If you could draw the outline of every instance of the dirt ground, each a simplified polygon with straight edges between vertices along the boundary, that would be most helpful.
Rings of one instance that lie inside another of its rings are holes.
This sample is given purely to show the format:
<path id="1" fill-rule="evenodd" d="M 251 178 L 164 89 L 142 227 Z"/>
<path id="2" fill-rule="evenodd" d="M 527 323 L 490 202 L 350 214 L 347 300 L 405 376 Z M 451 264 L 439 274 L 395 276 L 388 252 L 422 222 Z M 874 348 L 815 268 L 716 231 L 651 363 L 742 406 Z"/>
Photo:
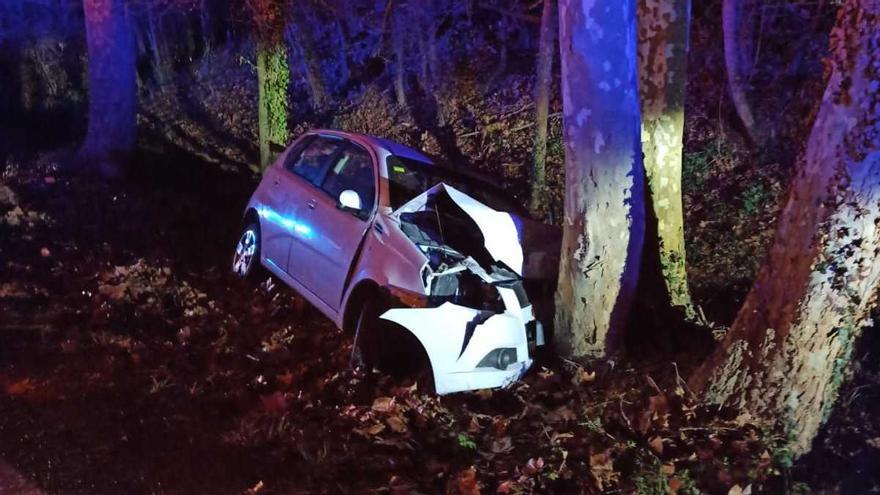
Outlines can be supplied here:
<path id="1" fill-rule="evenodd" d="M 0 467 L 0 481 L 19 483 L 20 489 L 0 487 L 0 494 L 47 493 L 705 493 L 777 492 L 797 486 L 779 438 L 740 419 L 700 407 L 683 384 L 687 364 L 670 355 L 659 356 L 638 369 L 609 362 L 581 363 L 553 360 L 535 365 L 522 382 L 507 390 L 465 393 L 439 398 L 421 392 L 410 380 L 358 375 L 348 368 L 352 340 L 283 286 L 238 281 L 227 270 L 241 210 L 255 184 L 249 176 L 220 170 L 171 151 L 162 156 L 143 154 L 121 183 L 111 185 L 62 170 L 51 157 L 26 164 L 7 164 L 0 185 Z"/>

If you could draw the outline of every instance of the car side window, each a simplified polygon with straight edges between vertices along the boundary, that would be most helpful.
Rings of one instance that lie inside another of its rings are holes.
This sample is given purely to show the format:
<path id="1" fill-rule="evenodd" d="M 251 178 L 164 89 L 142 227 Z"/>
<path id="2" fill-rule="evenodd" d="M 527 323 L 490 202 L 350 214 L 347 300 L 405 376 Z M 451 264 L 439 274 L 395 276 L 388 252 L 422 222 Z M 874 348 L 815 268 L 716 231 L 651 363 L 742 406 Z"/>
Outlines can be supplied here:
<path id="1" fill-rule="evenodd" d="M 308 181 L 317 185 L 320 179 L 324 169 L 343 143 L 339 139 L 326 138 L 321 136 L 312 138 L 299 154 L 293 155 L 293 150 L 285 165 L 286 169 L 302 177 Z"/>
<path id="2" fill-rule="evenodd" d="M 375 202 L 375 191 L 376 187 L 375 174 L 372 160 L 368 152 L 355 144 L 348 144 L 336 158 L 321 187 L 333 198 L 337 200 L 342 192 L 346 190 L 353 190 L 358 194 L 363 210 L 370 210 Z"/>

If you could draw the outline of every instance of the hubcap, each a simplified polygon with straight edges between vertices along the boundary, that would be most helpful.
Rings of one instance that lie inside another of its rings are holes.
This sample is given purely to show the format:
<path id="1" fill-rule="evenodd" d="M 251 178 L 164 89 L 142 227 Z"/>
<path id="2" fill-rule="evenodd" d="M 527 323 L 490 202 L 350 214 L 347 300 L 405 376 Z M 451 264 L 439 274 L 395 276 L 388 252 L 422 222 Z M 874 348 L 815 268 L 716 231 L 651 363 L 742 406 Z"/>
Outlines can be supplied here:
<path id="1" fill-rule="evenodd" d="M 251 266 L 256 251 L 257 243 L 256 233 L 252 230 L 248 228 L 242 235 L 237 245 L 233 263 L 233 272 L 240 276 L 245 276 L 248 272 Z"/>

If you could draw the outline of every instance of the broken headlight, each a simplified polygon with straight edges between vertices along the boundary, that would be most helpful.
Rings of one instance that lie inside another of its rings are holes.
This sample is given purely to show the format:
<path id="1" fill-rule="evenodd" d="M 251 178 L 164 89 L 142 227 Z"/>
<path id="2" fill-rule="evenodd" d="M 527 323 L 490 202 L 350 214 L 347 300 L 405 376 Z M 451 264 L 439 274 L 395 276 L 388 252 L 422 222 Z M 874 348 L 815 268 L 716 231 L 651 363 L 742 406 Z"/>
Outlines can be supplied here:
<path id="1" fill-rule="evenodd" d="M 476 309 L 490 311 L 496 313 L 501 313 L 505 311 L 505 306 L 496 287 L 484 281 L 478 277 L 470 273 L 459 273 L 457 277 L 458 280 L 457 289 L 451 297 L 452 302 L 459 305 Z"/>
<path id="2" fill-rule="evenodd" d="M 517 362 L 517 353 L 516 348 L 499 348 L 491 351 L 480 361 L 477 367 L 493 367 L 505 371 L 510 364 Z"/>

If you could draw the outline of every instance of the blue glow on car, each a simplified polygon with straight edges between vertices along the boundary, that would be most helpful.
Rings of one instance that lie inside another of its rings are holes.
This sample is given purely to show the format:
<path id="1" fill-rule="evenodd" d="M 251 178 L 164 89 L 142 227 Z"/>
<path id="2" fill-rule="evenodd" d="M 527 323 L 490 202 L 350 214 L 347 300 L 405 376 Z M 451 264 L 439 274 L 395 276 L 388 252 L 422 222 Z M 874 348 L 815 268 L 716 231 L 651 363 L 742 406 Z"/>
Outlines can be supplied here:
<path id="1" fill-rule="evenodd" d="M 270 222 L 274 223 L 283 227 L 289 231 L 294 232 L 304 237 L 310 238 L 312 236 L 313 232 L 312 228 L 308 225 L 291 218 L 282 215 L 268 207 L 262 206 L 257 209 L 259 216 Z"/>

